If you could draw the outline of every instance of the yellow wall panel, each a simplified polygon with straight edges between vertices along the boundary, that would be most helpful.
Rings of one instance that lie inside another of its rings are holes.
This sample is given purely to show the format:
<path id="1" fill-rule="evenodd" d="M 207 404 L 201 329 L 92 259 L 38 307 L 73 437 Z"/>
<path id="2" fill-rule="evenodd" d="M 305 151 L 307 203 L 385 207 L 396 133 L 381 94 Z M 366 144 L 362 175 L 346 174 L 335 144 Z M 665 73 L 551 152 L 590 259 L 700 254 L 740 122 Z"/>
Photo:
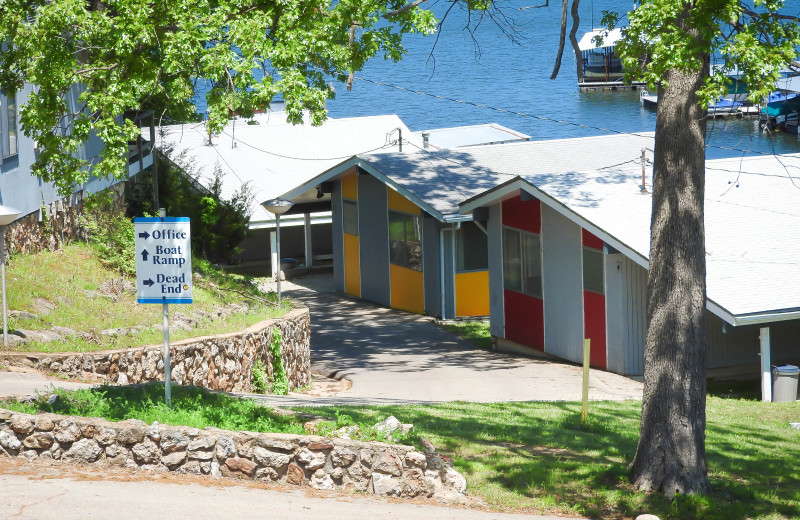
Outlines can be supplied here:
<path id="1" fill-rule="evenodd" d="M 416 215 L 420 215 L 420 208 L 416 205 L 389 187 L 388 191 L 388 209 L 393 210 L 400 211 Z"/>
<path id="2" fill-rule="evenodd" d="M 455 274 L 455 281 L 456 316 L 487 316 L 490 314 L 489 305 L 489 279 L 488 270 Z"/>
<path id="3" fill-rule="evenodd" d="M 348 233 L 344 233 L 344 255 L 345 287 L 345 292 L 354 296 L 360 297 L 360 267 L 359 244 L 359 237 Z"/>
<path id="4" fill-rule="evenodd" d="M 394 264 L 390 265 L 391 291 L 391 307 L 420 314 L 424 313 L 424 289 L 423 272 L 398 266 Z"/>
<path id="5" fill-rule="evenodd" d="M 358 183 L 357 181 L 358 177 L 356 173 L 354 173 L 347 176 L 341 178 L 342 196 L 345 198 L 353 200 L 357 200 L 358 196 Z"/>

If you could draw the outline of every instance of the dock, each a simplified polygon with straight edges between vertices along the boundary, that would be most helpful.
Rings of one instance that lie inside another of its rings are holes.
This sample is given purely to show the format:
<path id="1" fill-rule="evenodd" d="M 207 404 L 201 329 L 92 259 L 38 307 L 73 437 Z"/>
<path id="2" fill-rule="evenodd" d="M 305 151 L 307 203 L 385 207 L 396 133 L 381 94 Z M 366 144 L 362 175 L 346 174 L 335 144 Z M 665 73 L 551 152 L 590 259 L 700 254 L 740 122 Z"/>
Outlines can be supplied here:
<path id="1" fill-rule="evenodd" d="M 600 81 L 584 82 L 586 81 L 578 83 L 579 90 L 585 91 L 602 90 L 638 90 L 646 87 L 646 83 L 637 82 L 629 84 L 626 84 L 620 81 L 614 81 L 604 82 Z"/>

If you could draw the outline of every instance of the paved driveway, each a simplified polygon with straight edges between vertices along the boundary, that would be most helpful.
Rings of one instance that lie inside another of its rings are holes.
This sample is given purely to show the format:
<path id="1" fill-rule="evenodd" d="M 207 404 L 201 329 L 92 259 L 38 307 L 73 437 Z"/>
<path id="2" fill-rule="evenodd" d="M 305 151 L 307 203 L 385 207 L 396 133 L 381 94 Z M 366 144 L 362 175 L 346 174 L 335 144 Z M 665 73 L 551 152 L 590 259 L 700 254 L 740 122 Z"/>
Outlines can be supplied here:
<path id="1" fill-rule="evenodd" d="M 312 398 L 317 404 L 450 401 L 454 400 L 480 402 L 544 400 L 553 401 L 580 401 L 582 372 L 579 366 L 484 351 L 435 325 L 431 318 L 382 307 L 333 293 L 331 275 L 313 275 L 283 285 L 284 294 L 301 301 L 310 308 L 312 333 L 311 344 L 312 367 L 323 367 L 352 381 L 351 389 L 330 398 Z M 590 400 L 641 399 L 642 384 L 626 377 L 592 369 L 590 376 Z M 298 395 L 283 398 L 282 403 L 305 402 L 309 397 Z"/>

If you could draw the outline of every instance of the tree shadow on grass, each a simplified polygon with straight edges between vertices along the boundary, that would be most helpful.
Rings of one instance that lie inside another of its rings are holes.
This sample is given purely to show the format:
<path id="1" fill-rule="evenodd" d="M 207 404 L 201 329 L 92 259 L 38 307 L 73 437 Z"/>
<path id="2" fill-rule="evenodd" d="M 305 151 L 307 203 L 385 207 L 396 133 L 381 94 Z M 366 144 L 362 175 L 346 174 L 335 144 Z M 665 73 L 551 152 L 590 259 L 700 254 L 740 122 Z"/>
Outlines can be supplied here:
<path id="1" fill-rule="evenodd" d="M 414 424 L 418 435 L 432 439 L 438 450 L 454 458 L 457 469 L 467 476 L 468 490 L 499 507 L 543 510 L 554 513 L 578 514 L 594 518 L 629 518 L 647 512 L 665 519 L 709 519 L 744 520 L 748 518 L 800 518 L 800 471 L 795 467 L 800 455 L 798 436 L 769 418 L 741 422 L 735 416 L 728 422 L 709 421 L 707 447 L 712 493 L 706 496 L 680 496 L 673 498 L 638 492 L 630 484 L 628 466 L 636 450 L 641 404 L 629 403 L 591 403 L 588 426 L 580 427 L 580 403 L 448 403 L 424 406 L 399 406 L 372 408 L 338 408 L 361 423 L 390 415 Z M 753 403 L 754 411 L 744 410 L 745 415 L 769 411 L 758 403 Z"/>

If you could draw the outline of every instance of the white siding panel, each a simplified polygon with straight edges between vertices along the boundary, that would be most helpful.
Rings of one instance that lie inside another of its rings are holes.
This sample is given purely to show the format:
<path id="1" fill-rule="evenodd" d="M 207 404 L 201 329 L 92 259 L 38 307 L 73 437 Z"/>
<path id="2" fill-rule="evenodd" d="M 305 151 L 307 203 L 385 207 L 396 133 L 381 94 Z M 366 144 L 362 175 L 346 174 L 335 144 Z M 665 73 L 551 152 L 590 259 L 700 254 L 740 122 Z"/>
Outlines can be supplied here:
<path id="1" fill-rule="evenodd" d="M 581 362 L 583 355 L 583 300 L 581 228 L 548 206 L 542 205 L 541 209 L 542 223 L 542 263 L 545 334 L 545 352 L 575 362 Z"/>
<path id="2" fill-rule="evenodd" d="M 642 375 L 644 367 L 644 350 L 647 327 L 646 302 L 647 278 L 647 270 L 626 257 L 627 269 L 627 311 L 628 329 L 625 348 L 626 375 Z"/>

